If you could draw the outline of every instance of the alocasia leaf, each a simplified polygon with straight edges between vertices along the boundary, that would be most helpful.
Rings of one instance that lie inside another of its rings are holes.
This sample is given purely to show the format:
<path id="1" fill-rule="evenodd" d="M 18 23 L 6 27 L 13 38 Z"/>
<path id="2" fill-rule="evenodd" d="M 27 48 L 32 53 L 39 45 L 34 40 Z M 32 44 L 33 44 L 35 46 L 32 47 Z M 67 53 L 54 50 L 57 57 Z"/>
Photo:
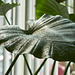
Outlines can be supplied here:
<path id="1" fill-rule="evenodd" d="M 58 15 L 54 16 L 44 14 L 41 18 L 35 21 L 30 21 L 32 22 L 31 25 L 33 22 L 33 26 L 32 26 L 27 30 L 23 30 L 18 27 L 19 26 L 13 25 L 8 26 L 6 25 L 2 27 L 0 27 L 0 44 L 4 46 L 8 51 L 15 53 L 23 54 L 27 53 L 32 54 L 37 57 L 40 58 L 53 58 L 54 60 L 63 61 L 70 61 L 75 62 L 75 23 L 72 22 L 72 21 L 62 17 L 63 16 Z M 29 25 L 29 22 L 28 23 Z"/>
<path id="2" fill-rule="evenodd" d="M 19 4 L 15 3 L 10 3 L 12 4 L 8 3 L 4 3 L 4 2 L 0 0 L 0 15 L 5 15 L 8 11 L 14 7 L 19 6 Z"/>
<path id="3" fill-rule="evenodd" d="M 67 7 L 63 5 L 60 5 L 60 4 L 55 1 L 57 0 L 36 0 L 36 18 L 42 17 L 41 16 L 45 13 L 51 15 L 55 15 L 53 16 L 58 15 L 60 15 L 66 18 L 69 18 Z"/>

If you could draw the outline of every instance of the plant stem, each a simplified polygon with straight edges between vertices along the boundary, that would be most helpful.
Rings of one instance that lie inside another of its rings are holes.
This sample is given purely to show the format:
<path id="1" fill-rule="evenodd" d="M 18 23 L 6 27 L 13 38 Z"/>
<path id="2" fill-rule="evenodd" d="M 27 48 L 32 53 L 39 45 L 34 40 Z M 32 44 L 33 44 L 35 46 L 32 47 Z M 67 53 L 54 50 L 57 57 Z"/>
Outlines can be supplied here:
<path id="1" fill-rule="evenodd" d="M 13 66 L 17 60 L 19 56 L 19 54 L 17 54 L 15 58 L 12 62 L 10 66 L 5 74 L 6 75 L 8 75 L 11 70 Z"/>
<path id="2" fill-rule="evenodd" d="M 28 62 L 25 55 L 23 54 L 24 59 L 27 65 L 29 71 L 31 75 L 33 75 L 28 63 Z"/>
<path id="3" fill-rule="evenodd" d="M 34 74 L 35 75 L 37 75 L 40 70 L 45 63 L 47 59 L 46 57 L 45 59 L 37 70 Z"/>
<path id="4" fill-rule="evenodd" d="M 53 65 L 51 72 L 51 75 L 53 75 L 55 67 L 56 61 L 55 59 Z"/>
<path id="5" fill-rule="evenodd" d="M 5 14 L 4 16 L 8 24 L 10 25 L 10 23 L 7 18 Z"/>
<path id="6" fill-rule="evenodd" d="M 65 71 L 63 75 L 66 75 L 71 62 L 69 62 L 65 69 Z"/>

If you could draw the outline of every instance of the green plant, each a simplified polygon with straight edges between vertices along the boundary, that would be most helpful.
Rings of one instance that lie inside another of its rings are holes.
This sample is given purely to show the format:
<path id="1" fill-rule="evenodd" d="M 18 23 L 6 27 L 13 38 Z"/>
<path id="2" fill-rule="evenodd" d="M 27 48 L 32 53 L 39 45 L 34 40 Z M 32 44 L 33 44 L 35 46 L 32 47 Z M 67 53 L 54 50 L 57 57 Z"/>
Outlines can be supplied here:
<path id="1" fill-rule="evenodd" d="M 27 30 L 23 30 L 19 28 L 20 27 L 14 25 L 12 26 L 5 15 L 7 11 L 9 10 L 9 8 L 8 6 L 8 10 L 5 10 L 3 11 L 2 5 L 4 4 L 4 8 L 6 8 L 6 5 L 8 5 L 12 6 L 12 8 L 19 5 L 20 4 L 13 4 L 15 3 L 10 4 L 5 4 L 5 3 L 1 1 L 0 5 L 1 9 L 0 10 L 2 9 L 2 11 L 0 15 L 3 15 L 7 21 L 10 26 L 5 25 L 7 26 L 0 27 L 0 44 L 4 45 L 5 48 L 12 53 L 17 49 L 16 53 L 17 53 L 16 57 L 15 58 L 5 75 L 8 75 L 16 61 L 20 54 L 24 53 L 28 53 L 32 54 L 36 57 L 41 58 L 45 58 L 45 59 L 41 65 L 38 69 L 34 74 L 35 75 L 37 75 L 40 70 L 44 64 L 46 62 L 47 58 L 53 58 L 55 60 L 54 63 L 51 75 L 53 75 L 54 67 L 55 67 L 55 63 L 57 60 L 60 61 L 70 61 L 65 71 L 64 75 L 66 75 L 67 70 L 71 62 L 75 62 L 75 56 L 74 58 L 75 52 L 75 34 L 74 36 L 75 30 L 74 32 L 75 27 L 75 23 L 74 23 L 70 20 L 65 18 L 69 18 L 69 16 L 66 6 L 61 5 L 59 4 L 54 0 L 42 0 L 40 1 L 42 2 L 38 3 L 39 0 L 36 0 L 36 17 L 39 18 L 42 14 L 43 16 L 41 18 L 34 22 L 32 21 L 33 24 L 36 24 L 34 25 Z M 27 63 L 28 68 L 31 75 L 32 75 L 32 72 L 29 66 L 26 58 L 25 55 L 23 55 L 26 63 Z M 4 11 L 5 11 L 6 11 L 5 14 Z M 63 10 L 61 9 L 64 8 Z M 46 15 L 49 14 L 51 15 Z M 55 16 L 50 16 L 53 15 Z M 65 15 L 64 13 L 65 11 Z M 10 44 L 9 42 L 10 40 Z M 43 7 L 44 6 L 46 7 Z M 47 14 L 44 14 L 45 13 Z"/>

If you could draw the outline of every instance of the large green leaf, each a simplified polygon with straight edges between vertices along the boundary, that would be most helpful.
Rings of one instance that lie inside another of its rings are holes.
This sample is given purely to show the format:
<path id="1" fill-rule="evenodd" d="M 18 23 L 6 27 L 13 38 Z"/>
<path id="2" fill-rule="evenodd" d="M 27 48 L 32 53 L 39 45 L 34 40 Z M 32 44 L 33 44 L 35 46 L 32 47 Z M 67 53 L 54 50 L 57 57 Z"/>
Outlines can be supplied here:
<path id="1" fill-rule="evenodd" d="M 60 5 L 60 4 L 55 1 L 57 0 L 36 0 L 36 18 L 42 17 L 40 16 L 43 15 L 45 13 L 51 15 L 55 15 L 53 16 L 57 15 L 60 15 L 66 18 L 69 18 L 67 8 L 66 6 Z"/>
<path id="2" fill-rule="evenodd" d="M 18 27 L 19 26 L 12 25 L 8 26 L 6 25 L 2 27 L 0 27 L 0 44 L 4 46 L 8 51 L 15 53 L 25 54 L 26 53 L 32 54 L 37 57 L 40 58 L 53 58 L 54 60 L 63 61 L 70 61 L 75 62 L 75 23 L 74 23 L 71 21 L 58 15 L 54 16 L 44 14 L 41 18 L 35 21 L 29 21 L 28 23 L 29 25 L 32 24 L 34 25 L 32 26 L 27 30 L 23 30 Z"/>
<path id="3" fill-rule="evenodd" d="M 12 4 L 8 3 L 4 3 L 4 2 L 0 0 L 0 15 L 5 15 L 8 11 L 14 7 L 19 6 L 19 4 L 15 3 L 10 3 Z"/>

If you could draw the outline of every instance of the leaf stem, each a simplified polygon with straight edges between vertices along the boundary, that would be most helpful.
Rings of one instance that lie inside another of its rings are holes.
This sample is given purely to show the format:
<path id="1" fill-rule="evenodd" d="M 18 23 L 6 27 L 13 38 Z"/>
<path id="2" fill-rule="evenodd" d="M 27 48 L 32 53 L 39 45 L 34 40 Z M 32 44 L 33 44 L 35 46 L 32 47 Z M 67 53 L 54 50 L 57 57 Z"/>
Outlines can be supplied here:
<path id="1" fill-rule="evenodd" d="M 40 70 L 45 63 L 47 59 L 46 57 L 40 66 L 34 74 L 35 75 L 37 75 Z"/>
<path id="2" fill-rule="evenodd" d="M 56 61 L 55 59 L 53 65 L 51 72 L 51 75 L 53 75 L 55 67 Z"/>
<path id="3" fill-rule="evenodd" d="M 10 25 L 10 23 L 7 18 L 5 14 L 4 16 L 8 24 Z"/>
<path id="4" fill-rule="evenodd" d="M 71 62 L 69 62 L 65 69 L 65 71 L 63 75 L 66 75 Z"/>
<path id="5" fill-rule="evenodd" d="M 5 74 L 6 75 L 8 75 L 14 65 L 17 60 L 19 56 L 19 54 L 17 54 L 15 58 L 12 62 L 10 66 Z"/>
<path id="6" fill-rule="evenodd" d="M 27 65 L 29 71 L 31 75 L 33 75 L 28 63 L 28 62 L 25 55 L 23 54 L 24 59 Z"/>

